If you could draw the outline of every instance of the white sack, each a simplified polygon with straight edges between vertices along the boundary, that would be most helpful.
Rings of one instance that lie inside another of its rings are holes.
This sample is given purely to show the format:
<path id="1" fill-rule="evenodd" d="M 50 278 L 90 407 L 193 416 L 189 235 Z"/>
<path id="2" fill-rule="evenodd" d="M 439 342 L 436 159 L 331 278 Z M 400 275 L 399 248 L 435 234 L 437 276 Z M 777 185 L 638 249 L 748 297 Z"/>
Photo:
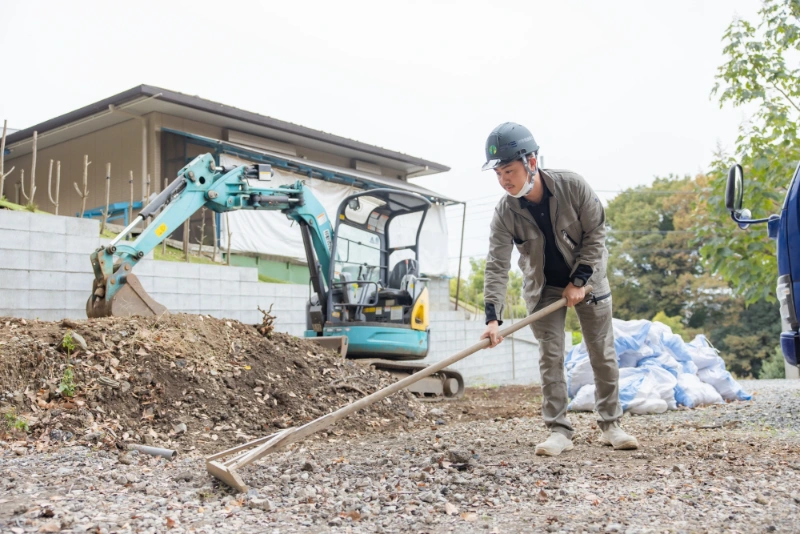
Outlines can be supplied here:
<path id="1" fill-rule="evenodd" d="M 686 373 L 682 373 L 678 377 L 675 389 L 675 397 L 678 404 L 691 408 L 709 404 L 723 404 L 724 400 L 714 387 L 701 381 L 696 375 Z"/>

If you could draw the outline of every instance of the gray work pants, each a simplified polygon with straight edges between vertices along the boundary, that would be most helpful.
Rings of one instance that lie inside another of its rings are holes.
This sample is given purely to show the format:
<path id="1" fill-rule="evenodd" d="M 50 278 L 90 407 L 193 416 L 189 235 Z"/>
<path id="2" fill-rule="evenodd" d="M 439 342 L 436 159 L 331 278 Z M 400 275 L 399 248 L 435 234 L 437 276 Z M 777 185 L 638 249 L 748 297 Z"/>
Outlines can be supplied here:
<path id="1" fill-rule="evenodd" d="M 598 422 L 602 431 L 623 416 L 619 400 L 619 372 L 613 338 L 611 297 L 597 303 L 583 302 L 575 306 L 580 323 L 584 341 L 587 347 L 596 385 L 595 408 L 599 416 Z M 539 343 L 540 366 L 543 394 L 543 419 L 550 432 L 559 432 L 571 439 L 575 431 L 567 418 L 568 392 L 564 373 L 566 308 L 561 308 L 532 324 L 533 332 Z M 536 307 L 536 311 L 562 298 L 563 289 L 545 285 L 540 300 Z"/>

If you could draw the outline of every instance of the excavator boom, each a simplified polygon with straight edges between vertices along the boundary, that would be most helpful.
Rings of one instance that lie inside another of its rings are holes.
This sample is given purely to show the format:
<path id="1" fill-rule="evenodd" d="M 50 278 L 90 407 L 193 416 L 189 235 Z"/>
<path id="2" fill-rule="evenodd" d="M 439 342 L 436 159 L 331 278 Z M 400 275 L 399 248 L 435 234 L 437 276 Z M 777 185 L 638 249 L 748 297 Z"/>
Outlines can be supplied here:
<path id="1" fill-rule="evenodd" d="M 239 166 L 234 168 L 217 167 L 211 155 L 205 154 L 196 158 L 180 171 L 177 178 L 143 209 L 131 224 L 111 242 L 92 253 L 91 261 L 95 277 L 92 293 L 87 304 L 87 316 L 91 318 L 108 316 L 159 315 L 167 310 L 149 296 L 132 272 L 137 262 L 200 209 L 205 207 L 217 213 L 241 210 L 270 210 L 281 211 L 300 224 L 309 252 L 313 251 L 314 258 L 309 261 L 312 271 L 318 273 L 313 282 L 320 299 L 324 300 L 327 290 L 321 272 L 328 272 L 332 239 L 332 227 L 321 204 L 300 181 L 288 186 L 270 187 L 271 169 L 268 165 Z M 153 221 L 131 242 L 122 241 L 142 221 L 154 217 Z"/>

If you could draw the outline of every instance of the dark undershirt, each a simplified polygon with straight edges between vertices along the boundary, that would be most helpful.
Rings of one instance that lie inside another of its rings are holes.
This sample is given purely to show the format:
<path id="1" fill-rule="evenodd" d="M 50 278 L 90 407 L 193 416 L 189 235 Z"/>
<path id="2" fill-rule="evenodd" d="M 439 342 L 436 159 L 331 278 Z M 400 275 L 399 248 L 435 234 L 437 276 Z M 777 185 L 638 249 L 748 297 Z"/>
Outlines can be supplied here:
<path id="1" fill-rule="evenodd" d="M 545 262 L 544 269 L 545 285 L 564 288 L 572 281 L 577 278 L 582 279 L 585 283 L 591 276 L 593 269 L 588 265 L 580 264 L 574 274 L 570 275 L 571 270 L 557 246 L 550 215 L 550 204 L 549 200 L 552 195 L 543 181 L 543 198 L 538 204 L 523 198 L 519 198 L 520 206 L 528 210 L 535 220 L 545 239 L 545 248 L 544 252 Z M 502 324 L 498 317 L 493 303 L 485 303 L 486 324 L 494 320 L 498 320 L 498 324 Z"/>

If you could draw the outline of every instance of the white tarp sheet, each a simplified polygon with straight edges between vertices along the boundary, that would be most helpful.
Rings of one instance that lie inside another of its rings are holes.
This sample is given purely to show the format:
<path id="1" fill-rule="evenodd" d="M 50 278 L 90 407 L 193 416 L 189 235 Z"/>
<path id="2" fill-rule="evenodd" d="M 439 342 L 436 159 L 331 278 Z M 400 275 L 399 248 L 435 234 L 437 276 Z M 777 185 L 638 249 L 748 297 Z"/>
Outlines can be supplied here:
<path id="1" fill-rule="evenodd" d="M 222 250 L 227 250 L 227 223 L 231 224 L 231 252 L 247 252 L 292 258 L 305 261 L 305 255 L 301 234 L 296 224 L 278 211 L 237 211 L 221 216 L 220 242 Z M 447 224 L 444 206 L 432 206 L 427 215 L 420 238 L 420 269 L 424 274 L 434 276 L 447 274 L 448 266 L 448 249 Z M 283 171 L 279 169 L 274 169 L 274 174 L 271 184 L 276 187 L 291 184 L 301 179 L 324 207 L 329 218 L 334 217 L 342 201 L 348 196 L 361 191 L 356 188 Z M 219 161 L 223 165 L 243 165 L 253 163 L 231 155 L 222 154 Z M 398 259 L 396 254 L 391 257 L 393 262 Z"/>

